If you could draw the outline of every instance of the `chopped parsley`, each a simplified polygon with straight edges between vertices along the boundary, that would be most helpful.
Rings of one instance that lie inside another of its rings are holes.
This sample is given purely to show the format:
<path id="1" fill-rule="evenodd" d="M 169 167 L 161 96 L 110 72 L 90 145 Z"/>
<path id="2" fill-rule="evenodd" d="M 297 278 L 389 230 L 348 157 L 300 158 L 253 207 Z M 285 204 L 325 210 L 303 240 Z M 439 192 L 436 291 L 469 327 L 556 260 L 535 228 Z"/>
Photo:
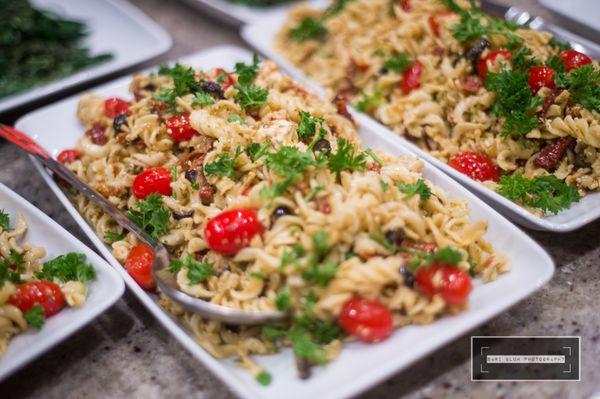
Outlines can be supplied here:
<path id="1" fill-rule="evenodd" d="M 395 244 L 390 242 L 386 237 L 384 233 L 383 233 L 380 228 L 379 235 L 376 236 L 372 234 L 371 239 L 379 244 L 384 247 L 387 251 L 391 253 L 395 253 L 397 248 Z"/>
<path id="2" fill-rule="evenodd" d="M 177 180 L 177 165 L 174 165 L 171 169 L 171 181 L 174 182 Z"/>
<path id="3" fill-rule="evenodd" d="M 504 130 L 503 135 L 509 135 L 520 137 L 528 133 L 538 125 L 538 119 L 533 113 L 534 109 L 543 102 L 542 98 L 532 94 L 531 90 L 528 83 L 528 73 L 521 70 L 510 71 L 506 69 L 498 73 L 487 72 L 485 82 L 485 86 L 488 91 L 495 93 L 494 103 L 492 107 L 492 111 L 496 116 L 505 118 L 503 126 Z"/>
<path id="4" fill-rule="evenodd" d="M 300 118 L 300 122 L 298 126 L 297 131 L 298 137 L 302 140 L 313 137 L 316 133 L 317 125 L 324 122 L 324 118 L 315 118 L 310 115 L 310 113 L 303 111 L 299 111 Z"/>
<path id="5" fill-rule="evenodd" d="M 289 286 L 286 286 L 277 293 L 275 300 L 275 304 L 278 310 L 284 312 L 289 310 L 291 306 L 291 292 Z"/>
<path id="6" fill-rule="evenodd" d="M 261 385 L 266 386 L 270 385 L 272 381 L 272 377 L 271 374 L 263 370 L 257 374 L 256 373 L 255 380 Z"/>
<path id="7" fill-rule="evenodd" d="M 563 73 L 556 74 L 555 81 L 559 87 L 564 87 L 568 90 L 570 95 L 569 99 L 574 102 L 582 105 L 583 107 L 600 112 L 600 70 L 596 69 L 593 65 L 589 64 L 572 70 L 569 74 Z"/>
<path id="8" fill-rule="evenodd" d="M 236 63 L 234 69 L 236 74 L 238 74 L 238 81 L 240 85 L 248 85 L 254 81 L 258 73 L 258 69 L 259 63 L 258 56 L 254 53 L 252 64 Z"/>
<path id="9" fill-rule="evenodd" d="M 384 167 L 384 163 L 377 155 L 372 149 L 368 148 L 369 149 L 364 150 L 364 153 L 368 155 L 374 161 L 379 165 Z"/>
<path id="10" fill-rule="evenodd" d="M 152 97 L 158 100 L 169 104 L 174 105 L 176 97 L 178 97 L 198 91 L 199 87 L 195 77 L 195 71 L 190 67 L 186 67 L 178 63 L 173 67 L 161 66 L 158 71 L 159 75 L 171 76 L 173 83 L 173 88 L 161 88 L 158 94 L 156 94 Z"/>
<path id="11" fill-rule="evenodd" d="M 213 265 L 196 260 L 193 256 L 189 255 L 182 260 L 178 259 L 172 261 L 168 269 L 172 273 L 177 273 L 183 268 L 187 268 L 187 276 L 191 285 L 199 284 L 204 281 L 210 276 L 214 274 Z"/>
<path id="12" fill-rule="evenodd" d="M 290 38 L 298 42 L 304 42 L 310 40 L 317 40 L 322 38 L 327 35 L 327 31 L 321 20 L 319 19 L 309 17 L 305 17 L 300 23 L 297 27 L 291 29 L 288 34 Z"/>
<path id="13" fill-rule="evenodd" d="M 391 70 L 397 73 L 397 74 L 401 74 L 413 64 L 409 57 L 407 53 L 400 53 L 391 57 L 384 62 L 384 68 Z"/>
<path id="14" fill-rule="evenodd" d="M 23 313 L 23 317 L 28 323 L 30 325 L 36 329 L 39 330 L 42 328 L 45 322 L 45 314 L 42 307 L 38 303 L 31 308 L 27 311 Z"/>
<path id="15" fill-rule="evenodd" d="M 245 152 L 250 158 L 253 162 L 257 161 L 265 155 L 266 155 L 269 149 L 269 144 L 267 143 L 252 143 L 250 146 L 246 147 Z"/>
<path id="16" fill-rule="evenodd" d="M 362 92 L 362 97 L 355 105 L 358 110 L 362 112 L 368 112 L 378 107 L 384 103 L 383 92 L 383 88 L 377 88 L 372 95 L 368 95 Z"/>
<path id="17" fill-rule="evenodd" d="M 18 284 L 22 283 L 21 275 L 24 271 L 24 255 L 15 251 L 15 250 L 11 248 L 9 256 L 0 260 L 0 287 L 2 287 L 4 281 L 9 281 L 13 283 Z"/>
<path id="18" fill-rule="evenodd" d="M 537 208 L 545 212 L 550 212 L 557 214 L 560 210 L 569 208 L 572 203 L 579 201 L 580 197 L 576 188 L 563 182 L 553 175 L 539 176 L 532 179 L 526 178 L 517 172 L 510 175 L 505 175 L 501 177 L 497 187 L 500 194 L 514 202 L 533 208 Z"/>
<path id="19" fill-rule="evenodd" d="M 284 180 L 274 184 L 269 188 L 265 187 L 261 192 L 261 196 L 274 197 L 281 195 L 290 187 L 300 180 L 302 175 L 309 167 L 314 165 L 315 161 L 311 152 L 302 152 L 297 147 L 285 146 L 280 148 L 277 152 L 269 153 L 266 157 L 266 166 L 273 170 L 279 175 L 285 178 Z"/>
<path id="20" fill-rule="evenodd" d="M 233 114 L 235 115 L 231 115 L 228 119 L 228 122 L 232 123 L 235 122 L 239 123 L 240 125 L 244 125 L 245 123 L 241 116 L 237 114 Z"/>
<path id="21" fill-rule="evenodd" d="M 127 233 L 124 230 L 120 233 L 110 231 L 106 231 L 108 232 L 105 232 L 104 239 L 111 242 L 114 242 L 122 240 L 125 238 Z"/>
<path id="22" fill-rule="evenodd" d="M 312 239 L 314 254 L 311 256 L 309 268 L 302 271 L 302 276 L 306 281 L 313 282 L 320 286 L 327 286 L 337 272 L 338 268 L 336 264 L 326 263 L 322 264 L 320 263 L 326 256 L 329 250 L 327 242 L 327 235 L 325 231 L 321 230 L 313 235 Z"/>
<path id="23" fill-rule="evenodd" d="M 560 50 L 561 51 L 571 49 L 571 45 L 567 42 L 561 42 L 554 37 L 551 37 L 547 44 L 556 50 Z"/>
<path id="24" fill-rule="evenodd" d="M 338 141 L 338 147 L 337 152 L 329 157 L 328 162 L 328 166 L 331 171 L 339 174 L 342 170 L 360 171 L 364 171 L 366 167 L 366 155 L 362 152 L 358 152 L 352 143 L 348 142 L 345 138 L 341 137 Z"/>
<path id="25" fill-rule="evenodd" d="M 86 256 L 83 254 L 74 252 L 59 256 L 52 260 L 45 262 L 41 270 L 35 274 L 37 278 L 51 281 L 55 279 L 65 282 L 70 281 L 77 281 L 86 282 L 95 280 L 96 276 L 96 271 L 90 264 L 86 263 Z"/>
<path id="26" fill-rule="evenodd" d="M 309 192 L 304 198 L 305 201 L 309 201 L 313 199 L 319 192 L 325 189 L 325 186 L 322 184 L 318 184 L 318 185 L 312 188 L 311 189 Z"/>
<path id="27" fill-rule="evenodd" d="M 396 182 L 396 186 L 398 187 L 400 191 L 406 195 L 402 199 L 408 199 L 415 195 L 419 195 L 421 201 L 427 201 L 431 197 L 432 193 L 429 187 L 428 187 L 423 179 L 419 179 L 416 183 L 408 184 L 403 183 L 399 182 Z"/>
<path id="28" fill-rule="evenodd" d="M 238 84 L 234 86 L 238 91 L 235 97 L 236 100 L 242 108 L 247 109 L 259 107 L 266 104 L 268 96 L 268 90 L 252 84 L 248 85 L 242 85 Z"/>
<path id="29" fill-rule="evenodd" d="M 420 266 L 424 266 L 428 267 L 435 263 L 457 265 L 462 260 L 462 256 L 461 252 L 453 248 L 449 247 L 442 248 L 437 250 L 431 254 L 425 252 L 414 248 L 404 246 L 399 249 L 412 255 L 408 262 L 408 268 L 413 272 Z"/>
<path id="30" fill-rule="evenodd" d="M 4 231 L 10 231 L 10 218 L 9 214 L 4 211 L 5 210 L 0 210 L 0 228 Z"/>
<path id="31" fill-rule="evenodd" d="M 390 189 L 390 185 L 382 179 L 380 179 L 380 185 L 383 191 L 385 192 L 389 190 Z"/>
<path id="32" fill-rule="evenodd" d="M 354 1 L 355 0 L 334 0 L 331 5 L 327 8 L 323 15 L 323 18 L 328 18 L 337 14 L 341 12 L 345 7 L 347 3 Z"/>
<path id="33" fill-rule="evenodd" d="M 553 57 L 550 57 L 546 60 L 545 65 L 553 69 L 560 74 L 560 73 L 564 73 L 566 72 L 566 68 L 564 62 L 560 57 L 556 56 L 551 56 Z"/>
<path id="34" fill-rule="evenodd" d="M 240 146 L 238 147 L 233 157 L 227 152 L 223 152 L 219 154 L 217 160 L 204 166 L 204 171 L 207 176 L 225 176 L 230 178 L 234 178 L 235 166 L 236 162 L 242 151 Z"/>
<path id="35" fill-rule="evenodd" d="M 170 213 L 168 209 L 164 206 L 161 194 L 151 194 L 143 201 L 138 202 L 137 207 L 139 209 L 132 209 L 128 214 L 129 219 L 145 230 L 149 234 L 154 238 L 157 238 L 167 232 L 168 228 Z"/>
<path id="36" fill-rule="evenodd" d="M 199 106 L 201 107 L 211 105 L 215 103 L 215 102 L 214 98 L 207 93 L 202 91 L 199 91 L 194 94 L 194 97 L 192 101 L 192 106 Z"/>

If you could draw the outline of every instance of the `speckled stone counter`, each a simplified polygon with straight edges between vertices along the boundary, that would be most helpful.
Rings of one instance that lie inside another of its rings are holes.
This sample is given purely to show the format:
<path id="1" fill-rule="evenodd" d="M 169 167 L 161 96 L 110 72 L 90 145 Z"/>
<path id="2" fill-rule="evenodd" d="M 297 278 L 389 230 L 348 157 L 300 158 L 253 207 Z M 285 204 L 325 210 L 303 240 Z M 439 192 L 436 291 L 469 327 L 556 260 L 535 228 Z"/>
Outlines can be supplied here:
<path id="1" fill-rule="evenodd" d="M 533 295 L 481 327 L 454 341 L 359 397 L 368 399 L 417 398 L 600 398 L 600 315 L 598 303 L 600 299 L 600 220 L 576 232 L 560 235 L 527 231 L 555 258 L 557 269 L 550 283 Z M 126 292 L 122 300 L 86 327 L 8 379 L 0 385 L 0 398 L 30 397 L 35 398 L 203 398 L 216 399 L 233 397 L 232 393 L 200 363 L 190 356 L 130 293 Z M 578 335 L 582 337 L 582 382 L 485 382 L 475 383 L 470 381 L 470 335 Z M 135 4 L 170 31 L 174 41 L 173 47 L 163 60 L 187 54 L 196 50 L 220 44 L 243 45 L 236 32 L 217 21 L 213 21 L 181 2 L 172 0 L 134 0 Z M 90 246 L 89 242 L 39 176 L 30 161 L 5 142 L 0 140 L 0 180 L 36 205 Z M 3 122 L 11 122 L 18 114 L 3 118 Z M 528 4 L 529 9 L 540 11 L 538 4 Z M 531 3 L 522 0 L 514 3 Z"/>

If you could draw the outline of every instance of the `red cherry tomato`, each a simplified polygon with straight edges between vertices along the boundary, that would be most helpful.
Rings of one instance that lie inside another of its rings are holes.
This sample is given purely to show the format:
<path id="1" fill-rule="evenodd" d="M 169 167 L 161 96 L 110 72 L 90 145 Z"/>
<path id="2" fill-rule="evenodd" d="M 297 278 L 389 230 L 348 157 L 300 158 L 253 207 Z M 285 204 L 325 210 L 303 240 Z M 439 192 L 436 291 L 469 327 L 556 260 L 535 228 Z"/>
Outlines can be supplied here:
<path id="1" fill-rule="evenodd" d="M 60 152 L 57 157 L 58 162 L 59 162 L 63 164 L 69 164 L 81 158 L 82 154 L 79 150 L 72 149 L 68 149 Z"/>
<path id="2" fill-rule="evenodd" d="M 139 243 L 133 247 L 129 253 L 126 260 L 126 269 L 128 273 L 136 282 L 140 287 L 146 290 L 153 288 L 156 285 L 151 271 L 154 260 L 154 254 L 151 248 L 145 244 Z"/>
<path id="3" fill-rule="evenodd" d="M 554 76 L 555 72 L 552 68 L 545 66 L 534 66 L 529 69 L 529 77 L 528 82 L 531 89 L 534 94 L 538 92 L 542 87 L 547 87 L 551 89 L 555 89 Z"/>
<path id="4" fill-rule="evenodd" d="M 49 317 L 61 311 L 65 304 L 65 298 L 59 286 L 53 282 L 45 281 L 40 282 L 28 282 L 18 287 L 16 292 L 12 294 L 8 301 L 12 305 L 18 307 L 22 312 L 26 312 L 36 305 L 40 305 L 42 308 L 46 317 Z"/>
<path id="5" fill-rule="evenodd" d="M 246 247 L 254 236 L 263 232 L 263 227 L 258 218 L 256 212 L 252 209 L 237 209 L 235 210 L 225 211 L 209 221 L 204 230 L 204 234 L 210 248 L 219 253 L 226 255 L 233 255 L 243 248 Z"/>
<path id="6" fill-rule="evenodd" d="M 358 297 L 354 297 L 345 303 L 338 318 L 338 323 L 344 330 L 365 342 L 373 343 L 381 341 L 389 337 L 393 331 L 393 320 L 390 311 L 382 304 L 376 301 L 373 301 Z"/>
<path id="7" fill-rule="evenodd" d="M 193 136 L 199 134 L 190 124 L 189 114 L 181 114 L 170 117 L 165 123 L 168 132 L 175 141 L 179 142 L 186 141 L 190 140 Z"/>
<path id="8" fill-rule="evenodd" d="M 129 107 L 131 106 L 131 102 L 126 101 L 122 99 L 116 97 L 112 97 L 105 100 L 104 105 L 104 112 L 107 117 L 113 118 L 122 113 L 130 114 Z"/>
<path id="9" fill-rule="evenodd" d="M 224 88 L 222 89 L 226 89 L 235 84 L 235 80 L 231 74 L 227 73 L 224 69 L 220 68 L 216 68 L 214 72 L 215 74 L 215 79 L 218 79 L 220 75 L 221 76 L 225 76 L 225 80 L 222 82 L 220 82 L 220 85 Z"/>
<path id="10" fill-rule="evenodd" d="M 421 85 L 420 80 L 422 72 L 422 64 L 418 61 L 414 61 L 411 67 L 405 70 L 402 74 L 402 79 L 400 83 L 403 94 L 408 95 L 412 91 L 420 87 Z"/>
<path id="11" fill-rule="evenodd" d="M 455 14 L 452 12 L 442 12 L 444 13 L 440 13 L 429 16 L 429 23 L 432 30 L 435 36 L 438 37 L 440 36 L 440 28 L 439 19 L 441 18 L 450 16 Z"/>
<path id="12" fill-rule="evenodd" d="M 453 168 L 475 180 L 480 181 L 488 181 L 486 180 L 498 181 L 500 176 L 499 170 L 489 158 L 482 154 L 477 152 L 463 152 L 455 155 L 450 159 L 449 164 Z"/>
<path id="13" fill-rule="evenodd" d="M 492 65 L 498 61 L 512 61 L 513 57 L 513 52 L 506 50 L 493 50 L 495 51 L 490 51 L 488 55 L 482 58 L 479 62 L 477 66 L 477 73 L 483 80 L 487 74 L 488 68 L 488 60 Z"/>
<path id="14" fill-rule="evenodd" d="M 133 193 L 139 200 L 145 200 L 148 195 L 158 193 L 169 197 L 172 193 L 172 189 L 170 185 L 172 177 L 171 172 L 164 168 L 157 167 L 155 168 L 147 169 L 140 173 L 135 179 L 132 186 Z"/>
<path id="15" fill-rule="evenodd" d="M 464 303 L 472 289 L 471 278 L 466 272 L 453 265 L 447 264 L 434 264 L 429 267 L 425 266 L 420 267 L 417 272 L 415 277 L 417 286 L 423 293 L 429 297 L 439 294 L 443 298 L 445 302 L 451 305 L 456 305 Z"/>
<path id="16" fill-rule="evenodd" d="M 572 49 L 571 49 L 560 52 L 560 57 L 563 61 L 565 65 L 567 73 L 572 70 L 584 65 L 591 64 L 593 60 L 584 54 Z"/>
<path id="17" fill-rule="evenodd" d="M 401 7 L 405 12 L 409 12 L 411 9 L 411 7 L 410 0 L 401 0 L 401 4 L 400 2 Z"/>

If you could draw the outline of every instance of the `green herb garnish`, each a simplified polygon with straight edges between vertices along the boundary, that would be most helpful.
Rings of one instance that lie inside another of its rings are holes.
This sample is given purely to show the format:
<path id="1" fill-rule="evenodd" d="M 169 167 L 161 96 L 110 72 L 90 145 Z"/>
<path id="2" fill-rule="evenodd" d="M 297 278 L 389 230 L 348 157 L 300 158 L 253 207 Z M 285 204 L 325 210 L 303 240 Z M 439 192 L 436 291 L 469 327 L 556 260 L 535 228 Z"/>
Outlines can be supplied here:
<path id="1" fill-rule="evenodd" d="M 42 307 L 38 303 L 31 308 L 27 311 L 23 313 L 24 319 L 33 327 L 38 330 L 42 328 L 45 322 L 45 314 Z"/>
<path id="2" fill-rule="evenodd" d="M 138 202 L 137 207 L 139 209 L 134 209 L 129 212 L 127 217 L 150 234 L 153 238 L 157 238 L 167 232 L 168 228 L 170 213 L 168 209 L 164 206 L 161 194 L 151 194 L 143 201 Z"/>
<path id="3" fill-rule="evenodd" d="M 212 264 L 204 263 L 195 259 L 193 256 L 189 255 L 182 260 L 178 259 L 172 261 L 168 269 L 172 273 L 177 273 L 183 268 L 187 268 L 187 276 L 191 285 L 199 284 L 204 281 L 210 276 L 214 274 L 214 270 Z"/>
<path id="4" fill-rule="evenodd" d="M 45 262 L 41 270 L 35 274 L 37 278 L 50 281 L 57 279 L 64 282 L 71 281 L 77 281 L 86 282 L 95 280 L 96 276 L 96 271 L 90 264 L 86 263 L 86 256 L 83 254 L 74 252 L 59 256 L 52 260 Z"/>
<path id="5" fill-rule="evenodd" d="M 399 182 L 396 182 L 396 186 L 406 195 L 402 199 L 408 199 L 415 195 L 419 195 L 421 201 L 427 201 L 431 197 L 432 193 L 429 187 L 428 187 L 423 179 L 419 179 L 416 183 L 408 184 L 403 183 Z"/>
<path id="6" fill-rule="evenodd" d="M 235 170 L 235 164 L 238 158 L 241 154 L 241 147 L 238 147 L 233 157 L 227 152 L 223 152 L 219 154 L 217 160 L 204 166 L 204 171 L 207 176 L 225 176 L 231 178 L 233 178 Z"/>
<path id="7" fill-rule="evenodd" d="M 10 231 L 10 215 L 3 210 L 0 210 L 0 227 L 2 230 L 7 232 Z"/>
<path id="8" fill-rule="evenodd" d="M 323 38 L 327 33 L 327 31 L 320 19 L 307 17 L 302 20 L 298 26 L 290 30 L 288 34 L 290 38 L 298 42 L 304 42 L 310 40 L 317 40 Z"/>

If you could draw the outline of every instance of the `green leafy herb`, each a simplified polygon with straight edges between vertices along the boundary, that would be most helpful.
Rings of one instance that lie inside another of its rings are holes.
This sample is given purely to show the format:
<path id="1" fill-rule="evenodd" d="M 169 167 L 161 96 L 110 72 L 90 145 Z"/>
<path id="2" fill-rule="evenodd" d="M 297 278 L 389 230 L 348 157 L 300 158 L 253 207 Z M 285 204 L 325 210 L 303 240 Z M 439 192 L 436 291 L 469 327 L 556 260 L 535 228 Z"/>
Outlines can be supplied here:
<path id="1" fill-rule="evenodd" d="M 245 149 L 245 152 L 251 159 L 254 162 L 258 161 L 261 158 L 268 152 L 269 148 L 270 147 L 268 143 L 253 143 Z"/>
<path id="2" fill-rule="evenodd" d="M 561 51 L 571 49 L 571 45 L 567 42 L 562 42 L 558 41 L 555 37 L 551 37 L 549 41 L 548 40 L 548 45 L 557 50 Z"/>
<path id="3" fill-rule="evenodd" d="M 519 137 L 528 133 L 538 125 L 538 119 L 533 113 L 534 109 L 543 102 L 542 98 L 537 96 L 533 95 L 528 84 L 528 73 L 520 70 L 514 71 L 505 70 L 498 73 L 487 72 L 485 84 L 487 90 L 495 93 L 494 103 L 492 109 L 493 113 L 497 116 L 505 117 L 503 135 L 511 135 Z"/>
<path id="4" fill-rule="evenodd" d="M 124 231 L 120 233 L 115 232 L 111 231 L 107 231 L 106 233 L 105 231 L 104 239 L 111 242 L 114 242 L 122 240 L 126 237 L 127 233 Z"/>
<path id="5" fill-rule="evenodd" d="M 327 238 L 327 233 L 323 230 L 318 230 L 312 237 L 313 248 L 317 257 L 319 260 L 323 258 L 327 255 L 328 251 Z"/>
<path id="6" fill-rule="evenodd" d="M 272 381 L 272 377 L 271 374 L 263 370 L 264 371 L 259 372 L 255 377 L 255 380 L 261 385 L 266 386 L 270 385 Z"/>
<path id="7" fill-rule="evenodd" d="M 258 73 L 259 60 L 257 55 L 254 53 L 252 64 L 236 63 L 235 66 L 235 71 L 238 75 L 238 81 L 240 85 L 248 85 L 254 81 Z"/>
<path id="8" fill-rule="evenodd" d="M 228 122 L 232 123 L 235 122 L 239 123 L 240 125 L 244 125 L 245 123 L 241 116 L 237 114 L 233 114 L 235 115 L 231 115 L 228 119 Z"/>
<path id="9" fill-rule="evenodd" d="M 344 137 L 339 137 L 337 152 L 329 157 L 328 164 L 329 169 L 333 172 L 339 173 L 344 170 L 359 171 L 364 171 L 366 167 L 366 158 L 365 153 L 358 152 L 352 143 L 348 142 Z"/>
<path id="10" fill-rule="evenodd" d="M 199 106 L 201 107 L 211 105 L 215 103 L 215 102 L 214 98 L 207 93 L 202 91 L 199 91 L 194 94 L 194 97 L 192 101 L 192 106 Z"/>
<path id="11" fill-rule="evenodd" d="M 556 56 L 552 56 L 546 60 L 545 65 L 553 69 L 557 72 L 560 73 L 564 73 L 566 72 L 566 68 L 564 62 L 560 57 Z"/>
<path id="12" fill-rule="evenodd" d="M 537 65 L 538 63 L 536 59 L 532 57 L 532 53 L 530 49 L 526 46 L 522 46 L 517 50 L 513 52 L 512 67 L 513 70 L 527 70 L 533 66 Z"/>
<path id="13" fill-rule="evenodd" d="M 275 300 L 275 304 L 278 310 L 284 312 L 289 310 L 291 306 L 291 292 L 289 286 L 286 286 L 277 293 Z"/>
<path id="14" fill-rule="evenodd" d="M 557 214 L 560 210 L 569 208 L 572 203 L 578 202 L 580 198 L 576 188 L 565 183 L 557 178 L 553 175 L 539 176 L 529 180 L 517 172 L 510 175 L 501 176 L 497 189 L 500 194 L 513 201 L 526 206 L 539 209 L 545 212 L 550 212 Z"/>
<path id="15" fill-rule="evenodd" d="M 266 278 L 263 274 L 259 273 L 250 273 L 250 277 L 254 279 L 261 280 L 265 280 Z"/>
<path id="16" fill-rule="evenodd" d="M 334 0 L 330 6 L 326 9 L 323 15 L 323 18 L 328 18 L 337 14 L 341 12 L 345 8 L 346 4 L 351 2 L 355 0 Z"/>
<path id="17" fill-rule="evenodd" d="M 13 248 L 12 250 L 11 248 L 9 257 L 4 258 L 0 257 L 0 289 L 3 285 L 4 281 L 8 281 L 12 282 L 16 284 L 22 283 L 21 275 L 24 271 L 24 254 L 16 252 Z"/>
<path id="18" fill-rule="evenodd" d="M 383 92 L 383 88 L 377 88 L 372 95 L 367 95 L 366 93 L 362 93 L 362 97 L 355 105 L 358 110 L 362 112 L 370 112 L 384 103 Z"/>
<path id="19" fill-rule="evenodd" d="M 376 235 L 372 235 L 371 238 L 373 240 L 385 248 L 388 252 L 392 253 L 392 254 L 396 252 L 397 246 L 393 243 L 389 242 L 382 230 L 380 228 L 379 235 L 375 236 Z"/>
<path id="20" fill-rule="evenodd" d="M 238 85 L 233 86 L 238 90 L 238 92 L 235 97 L 236 100 L 242 108 L 247 109 L 259 107 L 266 104 L 268 96 L 268 90 L 255 85 Z"/>
<path id="21" fill-rule="evenodd" d="M 383 166 L 384 166 L 384 164 L 383 162 L 372 149 L 369 148 L 365 150 L 364 153 L 371 157 L 378 165 Z"/>
<path id="22" fill-rule="evenodd" d="M 266 166 L 272 169 L 285 180 L 273 184 L 271 188 L 266 188 L 261 193 L 263 196 L 274 197 L 281 195 L 290 187 L 300 180 L 302 174 L 311 166 L 315 163 L 313 156 L 310 152 L 302 152 L 297 147 L 285 146 L 280 148 L 277 152 L 271 153 L 266 156 Z"/>
<path id="23" fill-rule="evenodd" d="M 86 263 L 86 256 L 83 254 L 74 252 L 59 256 L 52 260 L 45 262 L 42 268 L 36 275 L 38 278 L 46 280 L 52 280 L 57 279 L 64 282 L 71 281 L 77 281 L 86 282 L 95 280 L 96 276 L 95 270 L 90 264 Z"/>
<path id="24" fill-rule="evenodd" d="M 139 209 L 134 209 L 129 212 L 128 215 L 131 221 L 132 221 L 149 233 L 153 238 L 157 238 L 167 232 L 168 228 L 170 213 L 168 209 L 164 206 L 161 194 L 151 194 L 143 201 L 138 202 L 137 207 Z"/>
<path id="25" fill-rule="evenodd" d="M 24 319 L 33 327 L 38 330 L 42 328 L 45 322 L 45 314 L 42 307 L 38 303 L 31 308 L 27 311 L 23 313 Z"/>
<path id="26" fill-rule="evenodd" d="M 191 285 L 199 284 L 204 281 L 209 277 L 214 274 L 214 270 L 212 264 L 204 263 L 195 259 L 193 256 L 189 255 L 182 260 L 178 259 L 172 261 L 168 269 L 172 273 L 177 273 L 183 268 L 187 268 L 187 276 Z"/>
<path id="27" fill-rule="evenodd" d="M 3 210 L 0 210 L 0 228 L 4 231 L 10 231 L 10 215 Z"/>
<path id="28" fill-rule="evenodd" d="M 320 191 L 324 190 L 325 186 L 322 184 L 318 184 L 318 185 L 312 188 L 311 189 L 309 192 L 304 198 L 305 201 L 311 201 Z"/>
<path id="29" fill-rule="evenodd" d="M 177 180 L 177 165 L 174 165 L 171 169 L 171 181 L 174 182 Z"/>
<path id="30" fill-rule="evenodd" d="M 204 166 L 204 171 L 207 176 L 225 176 L 230 178 L 234 178 L 235 166 L 238 158 L 241 154 L 241 147 L 238 147 L 233 157 L 227 152 L 223 152 L 219 154 L 217 160 Z"/>
<path id="31" fill-rule="evenodd" d="M 400 53 L 393 56 L 384 62 L 384 67 L 397 73 L 397 74 L 401 74 L 413 64 L 409 57 L 408 53 Z"/>
<path id="32" fill-rule="evenodd" d="M 313 264 L 311 268 L 307 269 L 302 272 L 302 277 L 307 281 L 312 282 L 320 286 L 327 286 L 331 280 L 335 277 L 338 269 L 337 265 L 330 263 L 326 263 L 324 264 Z"/>
<path id="33" fill-rule="evenodd" d="M 420 266 L 424 266 L 428 267 L 434 263 L 444 263 L 456 265 L 462 260 L 462 254 L 457 250 L 450 247 L 441 248 L 431 254 L 424 251 L 409 247 L 404 246 L 399 249 L 412 255 L 407 266 L 413 272 Z"/>
<path id="34" fill-rule="evenodd" d="M 382 179 L 380 179 L 380 185 L 383 191 L 385 192 L 389 190 L 391 186 Z"/>
<path id="35" fill-rule="evenodd" d="M 173 84 L 173 88 L 162 88 L 157 95 L 156 93 L 153 97 L 158 100 L 169 104 L 174 105 L 176 98 L 191 93 L 195 93 L 199 88 L 198 84 L 195 78 L 195 72 L 193 68 L 184 66 L 177 63 L 173 67 L 165 66 L 161 66 L 158 71 L 158 75 L 163 75 L 171 77 Z"/>
<path id="36" fill-rule="evenodd" d="M 326 355 L 322 347 L 314 341 L 309 332 L 303 326 L 294 326 L 288 335 L 295 355 L 308 361 L 313 364 L 322 364 L 326 363 Z"/>
<path id="37" fill-rule="evenodd" d="M 310 40 L 317 40 L 323 38 L 327 33 L 327 31 L 323 24 L 321 20 L 315 18 L 305 17 L 298 26 L 290 30 L 288 34 L 290 38 L 298 42 L 304 42 Z"/>
<path id="38" fill-rule="evenodd" d="M 433 262 L 446 264 L 457 265 L 462 260 L 462 256 L 461 252 L 457 250 L 450 247 L 447 247 L 439 249 L 430 256 L 430 261 Z"/>
<path id="39" fill-rule="evenodd" d="M 317 124 L 325 122 L 323 118 L 315 118 L 310 115 L 310 113 L 303 111 L 299 112 L 300 117 L 300 121 L 299 125 L 297 129 L 298 137 L 302 140 L 309 138 L 314 136 L 316 132 Z"/>
<path id="40" fill-rule="evenodd" d="M 400 182 L 396 182 L 396 186 L 398 187 L 400 191 L 406 195 L 402 199 L 407 199 L 415 195 L 419 195 L 421 201 L 427 201 L 431 197 L 432 193 L 429 187 L 428 187 L 423 179 L 419 179 L 416 183 L 409 184 L 405 184 Z"/>
<path id="41" fill-rule="evenodd" d="M 596 69 L 593 65 L 589 64 L 572 70 L 569 74 L 557 74 L 555 80 L 559 86 L 567 88 L 570 94 L 570 100 L 579 104 L 586 108 L 600 112 L 600 70 Z"/>
<path id="42" fill-rule="evenodd" d="M 305 252 L 303 247 L 299 245 L 295 245 L 292 250 L 285 250 L 281 259 L 280 269 L 292 264 L 293 266 L 300 267 L 299 258 L 303 256 Z"/>

